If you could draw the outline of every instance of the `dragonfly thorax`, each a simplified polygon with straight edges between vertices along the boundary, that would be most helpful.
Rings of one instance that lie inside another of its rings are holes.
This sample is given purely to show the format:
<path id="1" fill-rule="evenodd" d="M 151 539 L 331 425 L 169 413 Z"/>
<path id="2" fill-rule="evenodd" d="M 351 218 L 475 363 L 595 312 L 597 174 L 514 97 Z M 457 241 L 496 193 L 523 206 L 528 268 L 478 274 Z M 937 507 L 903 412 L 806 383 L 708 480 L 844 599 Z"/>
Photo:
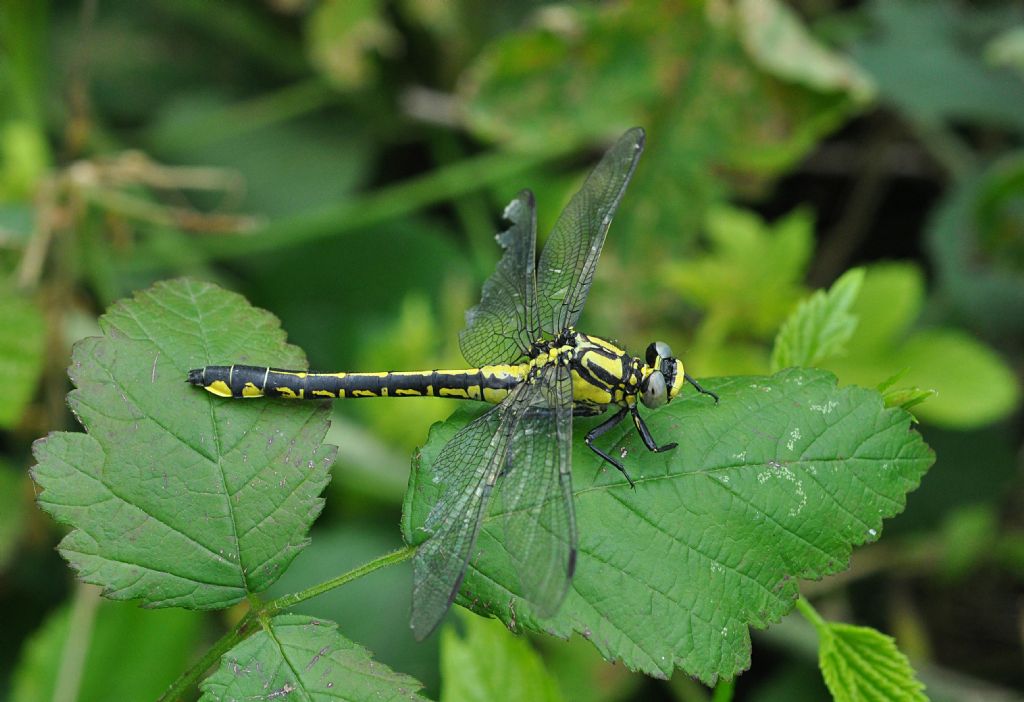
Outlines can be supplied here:
<path id="1" fill-rule="evenodd" d="M 535 343 L 531 349 L 529 365 L 533 374 L 551 364 L 565 364 L 572 374 L 574 409 L 584 413 L 598 413 L 612 404 L 627 407 L 636 405 L 638 401 L 652 407 L 660 406 L 675 397 L 681 389 L 684 375 L 681 362 L 672 357 L 667 345 L 659 342 L 650 346 L 658 351 L 646 363 L 610 341 L 571 330 L 567 330 L 555 339 Z"/>

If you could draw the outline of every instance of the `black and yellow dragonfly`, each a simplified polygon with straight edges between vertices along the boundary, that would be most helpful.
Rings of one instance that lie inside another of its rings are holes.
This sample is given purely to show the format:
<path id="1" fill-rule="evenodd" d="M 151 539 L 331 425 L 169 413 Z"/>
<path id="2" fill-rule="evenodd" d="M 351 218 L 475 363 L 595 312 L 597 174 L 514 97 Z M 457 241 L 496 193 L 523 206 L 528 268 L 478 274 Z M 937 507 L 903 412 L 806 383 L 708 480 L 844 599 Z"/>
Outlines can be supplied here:
<path id="1" fill-rule="evenodd" d="M 561 214 L 537 262 L 535 202 L 531 191 L 523 190 L 503 212 L 510 226 L 496 237 L 504 251 L 496 271 L 484 285 L 480 304 L 469 311 L 459 344 L 472 369 L 366 373 L 322 373 L 241 365 L 211 366 L 190 371 L 187 381 L 225 398 L 248 398 L 266 396 L 300 399 L 437 396 L 487 401 L 495 406 L 457 432 L 439 453 L 433 468 L 442 493 L 423 525 L 429 536 L 414 555 L 414 587 L 411 625 L 417 638 L 423 639 L 435 628 L 457 594 L 492 496 L 506 516 L 504 546 L 520 578 L 521 593 L 540 616 L 553 616 L 564 598 L 575 569 L 577 538 L 571 482 L 572 425 L 574 415 L 598 415 L 614 404 L 619 410 L 585 436 L 587 446 L 634 484 L 625 466 L 593 442 L 629 415 L 648 450 L 659 452 L 675 448 L 675 443 L 658 445 L 638 411 L 638 402 L 655 409 L 676 397 L 688 381 L 699 391 L 719 399 L 688 376 L 665 342 L 651 343 L 642 361 L 607 340 L 575 331 L 611 221 L 644 147 L 645 131 L 636 127 L 626 132 L 601 160 Z"/>

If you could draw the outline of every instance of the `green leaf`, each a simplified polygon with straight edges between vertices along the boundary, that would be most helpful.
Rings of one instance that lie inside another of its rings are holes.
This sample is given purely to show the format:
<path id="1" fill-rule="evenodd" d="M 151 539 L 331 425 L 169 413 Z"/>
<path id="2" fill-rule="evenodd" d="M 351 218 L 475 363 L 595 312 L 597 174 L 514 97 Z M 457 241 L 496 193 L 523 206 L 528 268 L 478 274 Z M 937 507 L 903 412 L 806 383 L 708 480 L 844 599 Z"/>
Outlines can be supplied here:
<path id="1" fill-rule="evenodd" d="M 1010 127 L 1019 131 L 1024 129 L 1024 86 L 1012 72 L 995 70 L 984 62 L 982 38 L 990 34 L 991 22 L 1018 22 L 1008 8 L 988 11 L 948 1 L 926 2 L 915 0 L 874 0 L 865 7 L 875 27 L 852 50 L 853 57 L 876 81 L 880 98 L 889 101 L 919 119 L 936 120 L 973 121 Z M 956 90 L 949 90 L 950 85 L 961 86 Z"/>
<path id="2" fill-rule="evenodd" d="M 399 46 L 402 37 L 382 18 L 383 3 L 379 0 L 329 0 L 319 4 L 310 15 L 308 29 L 311 60 L 336 87 L 343 90 L 361 87 L 374 79 L 375 63 L 369 55 L 372 51 L 381 54 L 393 54 Z"/>
<path id="3" fill-rule="evenodd" d="M 927 702 L 927 697 L 923 694 L 924 686 L 917 678 L 908 660 L 896 646 L 894 639 L 872 628 L 824 621 L 815 623 L 819 636 L 819 665 L 828 688 L 836 702 Z"/>
<path id="4" fill-rule="evenodd" d="M 782 326 L 776 338 L 771 361 L 773 370 L 791 366 L 813 366 L 828 358 L 841 354 L 857 326 L 857 317 L 850 314 L 850 309 L 857 297 L 864 278 L 864 270 L 859 268 L 848 271 L 835 282 L 826 294 L 823 290 L 816 291 L 810 298 L 802 302 Z"/>
<path id="5" fill-rule="evenodd" d="M 441 665 L 442 679 L 441 702 L 488 702 L 499 699 L 508 702 L 561 702 L 563 698 L 557 682 L 545 668 L 542 659 L 530 645 L 528 639 L 515 635 L 495 620 L 471 616 L 464 616 L 465 637 L 460 638 L 452 627 L 443 628 L 441 636 Z"/>
<path id="6" fill-rule="evenodd" d="M 548 153 L 559 147 L 610 138 L 632 125 L 650 125 L 649 150 L 631 188 L 632 204 L 619 214 L 616 227 L 634 243 L 625 253 L 641 264 L 664 254 L 665 238 L 654 233 L 672 231 L 677 245 L 693 239 L 708 205 L 721 200 L 731 189 L 750 185 L 749 176 L 770 176 L 791 165 L 857 108 L 857 102 L 844 92 L 832 89 L 822 92 L 763 71 L 743 46 L 730 7 L 711 12 L 701 3 L 655 0 L 600 4 L 573 4 L 545 14 L 530 28 L 489 43 L 464 74 L 460 86 L 466 124 L 477 135 L 517 149 Z"/>
<path id="7" fill-rule="evenodd" d="M 822 92 L 833 91 L 847 92 L 858 101 L 866 102 L 874 96 L 874 87 L 870 77 L 843 55 L 830 51 L 810 34 L 795 11 L 778 0 L 740 0 L 736 6 L 740 34 L 748 51 L 762 68 L 782 78 L 806 85 Z"/>
<path id="8" fill-rule="evenodd" d="M 598 441 L 610 454 L 622 457 L 636 480 L 636 491 L 585 447 L 581 436 L 600 419 L 578 420 L 573 458 L 574 492 L 579 534 L 579 556 L 573 585 L 558 615 L 540 620 L 518 596 L 518 578 L 502 550 L 504 515 L 487 516 L 457 601 L 477 611 L 499 617 L 504 623 L 568 637 L 574 630 L 592 641 L 607 659 L 619 659 L 631 669 L 667 678 L 676 666 L 706 682 L 738 674 L 750 664 L 749 626 L 765 627 L 792 608 L 798 578 L 818 578 L 845 569 L 852 546 L 877 539 L 883 519 L 902 511 L 906 493 L 915 488 L 935 456 L 910 426 L 910 415 L 899 409 L 885 409 L 877 392 L 854 387 L 837 388 L 834 376 L 824 371 L 792 369 L 770 376 L 701 380 L 722 397 L 717 407 L 704 396 L 689 395 L 645 416 L 652 434 L 660 442 L 679 441 L 679 448 L 658 454 L 647 451 L 634 428 L 625 423 Z M 403 519 L 404 537 L 414 545 L 426 539 L 421 527 L 438 494 L 431 467 L 442 446 L 472 417 L 469 411 L 459 411 L 449 421 L 434 428 L 410 478 Z"/>
<path id="9" fill-rule="evenodd" d="M 22 470 L 15 471 L 0 455 L 0 572 L 4 571 L 16 552 L 20 539 L 26 530 L 30 494 L 25 483 L 25 476 Z"/>
<path id="10" fill-rule="evenodd" d="M 102 702 L 110 700 L 152 700 L 157 698 L 191 661 L 206 632 L 202 615 L 182 610 L 147 611 L 130 604 L 99 601 L 98 593 L 92 587 L 76 590 L 75 607 L 63 607 L 52 613 L 26 643 L 13 674 L 10 702 L 31 702 L 60 699 L 56 694 L 58 687 L 67 693 L 70 685 L 78 691 L 75 702 Z M 74 676 L 78 670 L 82 678 L 76 680 L 64 676 Z M 81 656 L 80 670 L 72 659 Z"/>
<path id="11" fill-rule="evenodd" d="M 773 333 L 803 292 L 802 279 L 813 248 L 813 220 L 805 211 L 797 210 L 768 225 L 756 213 L 721 205 L 709 211 L 705 222 L 709 253 L 699 258 L 675 260 L 665 263 L 664 276 L 668 284 L 690 301 L 706 310 L 705 331 L 712 329 L 715 343 L 734 333 L 749 337 L 767 337 Z M 702 361 L 698 367 L 706 368 Z"/>
<path id="12" fill-rule="evenodd" d="M 246 699 L 299 699 L 314 702 L 343 699 L 348 701 L 425 700 L 418 692 L 422 686 L 411 677 L 395 672 L 372 659 L 366 650 L 338 634 L 334 622 L 300 615 L 280 615 L 263 623 L 263 629 L 231 649 L 222 657 L 220 668 L 201 684 L 202 696 L 199 702 L 211 702 Z"/>
<path id="13" fill-rule="evenodd" d="M 34 392 L 43 366 L 45 334 L 45 325 L 41 312 L 33 303 L 19 296 L 12 291 L 0 289 L 0 328 L 4 333 L 0 335 L 0 386 L 4 389 L 0 396 L 0 428 L 10 428 L 17 424 Z"/>
<path id="14" fill-rule="evenodd" d="M 917 387 L 901 387 L 883 391 L 882 396 L 886 407 L 898 407 L 907 410 L 937 395 L 937 391 L 933 389 L 924 389 Z"/>
<path id="15" fill-rule="evenodd" d="M 307 530 L 323 505 L 318 496 L 326 482 L 336 448 L 321 444 L 328 422 L 328 407 L 317 403 L 225 402 L 185 383 L 189 368 L 230 362 L 305 367 L 302 351 L 286 344 L 276 318 L 249 305 L 239 296 L 203 282 L 177 280 L 159 284 L 113 306 L 99 321 L 104 337 L 85 339 L 74 346 L 70 376 L 76 387 L 68 396 L 68 403 L 88 433 L 54 432 L 34 445 L 36 460 L 33 476 L 42 489 L 38 503 L 58 520 L 73 527 L 59 548 L 84 581 L 103 586 L 106 595 L 116 599 L 140 598 L 149 606 L 225 607 L 271 584 L 307 542 Z"/>

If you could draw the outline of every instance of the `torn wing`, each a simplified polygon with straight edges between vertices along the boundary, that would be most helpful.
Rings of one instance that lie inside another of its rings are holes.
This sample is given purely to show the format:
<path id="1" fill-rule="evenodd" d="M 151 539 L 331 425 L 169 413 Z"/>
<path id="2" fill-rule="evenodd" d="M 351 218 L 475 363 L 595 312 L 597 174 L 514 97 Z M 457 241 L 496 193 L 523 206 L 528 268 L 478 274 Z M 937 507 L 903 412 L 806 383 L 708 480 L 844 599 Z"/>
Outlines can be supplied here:
<path id="1" fill-rule="evenodd" d="M 524 356 L 532 343 L 540 338 L 540 327 L 537 310 L 536 263 L 536 218 L 534 196 L 529 190 L 523 190 L 505 209 L 504 216 L 511 226 L 497 235 L 497 240 L 505 250 L 496 270 L 484 284 L 480 303 L 466 313 L 466 326 L 459 335 L 460 347 L 466 360 L 473 366 L 511 363 Z"/>

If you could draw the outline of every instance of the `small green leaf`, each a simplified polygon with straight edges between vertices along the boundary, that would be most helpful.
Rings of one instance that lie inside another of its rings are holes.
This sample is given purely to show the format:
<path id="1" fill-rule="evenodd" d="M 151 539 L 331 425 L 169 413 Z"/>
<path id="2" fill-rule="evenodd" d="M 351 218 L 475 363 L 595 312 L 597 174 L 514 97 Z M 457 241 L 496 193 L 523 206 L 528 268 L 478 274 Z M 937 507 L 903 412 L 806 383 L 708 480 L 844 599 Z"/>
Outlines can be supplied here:
<path id="1" fill-rule="evenodd" d="M 848 271 L 835 282 L 827 293 L 820 290 L 801 303 L 783 325 L 776 338 L 772 356 L 772 368 L 776 370 L 791 366 L 815 366 L 823 360 L 840 354 L 857 326 L 857 317 L 850 314 L 850 309 L 857 297 L 864 278 L 864 270 L 859 268 Z"/>
<path id="2" fill-rule="evenodd" d="M 310 702 L 347 701 L 426 700 L 419 693 L 420 683 L 373 660 L 366 650 L 341 636 L 333 622 L 300 615 L 280 615 L 264 623 L 263 629 L 231 649 L 222 657 L 220 668 L 201 684 L 202 696 L 199 702 L 217 702 L 235 700 L 255 700 L 296 699 Z"/>
<path id="3" fill-rule="evenodd" d="M 513 634 L 497 620 L 466 615 L 461 618 L 465 628 L 465 636 L 461 639 L 450 626 L 441 631 L 441 663 L 442 681 L 441 702 L 488 702 L 498 699 L 509 702 L 561 702 L 563 698 L 556 681 L 544 667 L 543 661 L 526 638 Z"/>
<path id="4" fill-rule="evenodd" d="M 698 258 L 674 260 L 664 265 L 666 282 L 688 300 L 706 310 L 705 328 L 713 328 L 721 338 L 730 333 L 767 338 L 774 332 L 803 292 L 802 279 L 813 248 L 813 220 L 806 211 L 797 210 L 768 225 L 756 213 L 728 206 L 717 206 L 708 213 L 705 224 L 709 253 Z"/>
<path id="5" fill-rule="evenodd" d="M 525 627 L 563 637 L 579 631 L 609 659 L 619 659 L 630 669 L 668 678 L 676 666 L 706 682 L 737 675 L 750 664 L 749 626 L 766 627 L 792 608 L 798 578 L 819 578 L 845 569 L 852 546 L 878 539 L 883 519 L 902 511 L 906 493 L 915 488 L 934 457 L 901 409 L 884 409 L 878 392 L 855 387 L 837 388 L 835 377 L 824 371 L 791 368 L 773 376 L 702 379 L 701 383 L 722 396 L 719 405 L 693 393 L 644 415 L 651 432 L 658 442 L 679 441 L 676 450 L 649 453 L 630 423 L 609 432 L 597 442 L 612 455 L 622 457 L 637 483 L 635 490 L 584 446 L 583 435 L 601 419 L 577 420 L 573 457 L 573 486 L 579 537 L 577 568 L 569 594 L 555 618 L 539 619 L 519 594 L 519 579 L 503 548 L 505 514 L 489 514 L 483 525 L 457 602 L 518 628 Z M 434 427 L 411 475 L 403 516 L 404 538 L 416 545 L 428 536 L 421 528 L 440 488 L 432 482 L 432 464 L 441 448 L 473 415 L 460 410 L 447 422 Z"/>
<path id="6" fill-rule="evenodd" d="M 0 387 L 4 388 L 0 396 L 0 427 L 9 428 L 17 424 L 34 391 L 42 369 L 44 356 L 45 324 L 41 313 L 35 305 L 11 291 L 0 289 L 0 329 L 4 330 L 0 337 Z"/>
<path id="7" fill-rule="evenodd" d="M 306 543 L 308 528 L 323 506 L 319 494 L 326 483 L 335 448 L 321 444 L 328 425 L 328 407 L 318 403 L 224 401 L 185 383 L 188 370 L 210 364 L 242 363 L 305 367 L 302 351 L 285 343 L 277 319 L 214 285 L 186 280 L 160 283 L 112 307 L 99 321 L 105 336 L 85 339 L 74 346 L 70 376 L 76 387 L 68 396 L 68 403 L 88 433 L 55 432 L 35 443 L 33 476 L 42 489 L 39 505 L 73 529 L 62 541 L 59 549 L 85 581 L 103 586 L 106 595 L 116 599 L 140 598 L 149 606 L 225 607 L 272 584 Z"/>
<path id="8" fill-rule="evenodd" d="M 882 393 L 884 403 L 886 407 L 898 407 L 907 410 L 937 395 L 937 391 L 933 389 L 924 389 L 917 387 L 905 387 L 887 390 Z"/>
<path id="9" fill-rule="evenodd" d="M 927 702 L 927 697 L 923 694 L 924 686 L 917 678 L 908 660 L 896 646 L 894 639 L 871 628 L 831 622 L 815 623 L 819 636 L 819 665 L 828 688 L 836 702 Z"/>

